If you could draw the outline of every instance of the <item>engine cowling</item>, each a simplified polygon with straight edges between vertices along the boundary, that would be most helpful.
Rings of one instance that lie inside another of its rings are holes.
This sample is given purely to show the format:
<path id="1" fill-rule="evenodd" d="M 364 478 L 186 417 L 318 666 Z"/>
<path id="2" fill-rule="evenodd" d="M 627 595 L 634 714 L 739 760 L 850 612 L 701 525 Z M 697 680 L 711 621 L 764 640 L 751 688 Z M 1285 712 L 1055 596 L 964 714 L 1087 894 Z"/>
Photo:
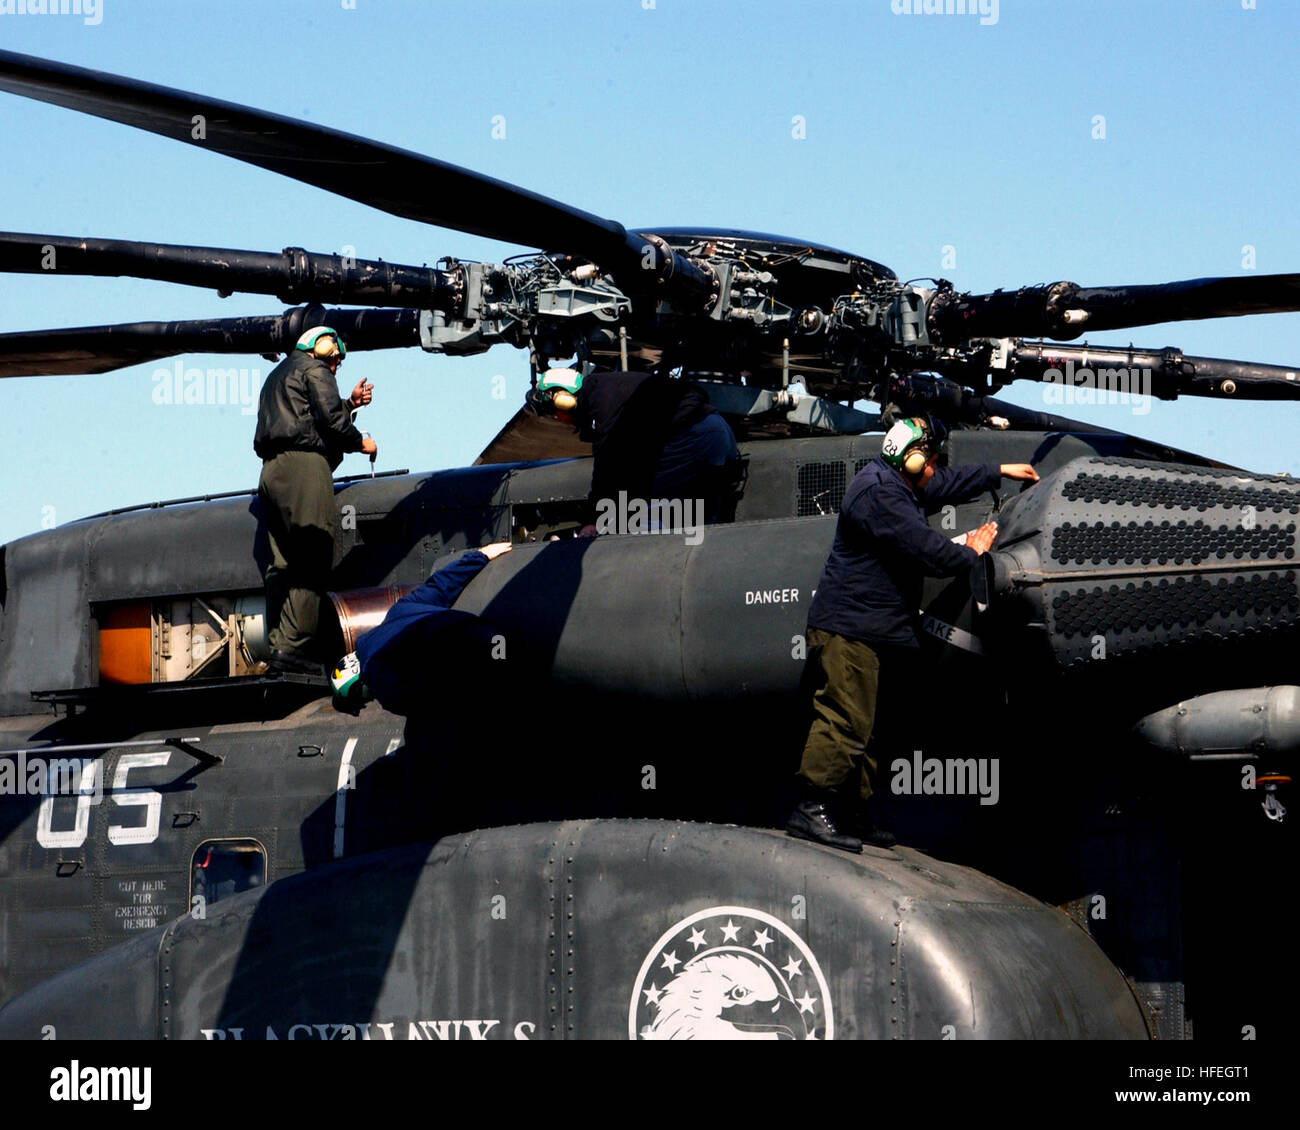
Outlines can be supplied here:
<path id="1" fill-rule="evenodd" d="M 1141 661 L 1155 657 L 1166 675 L 1178 669 L 1195 680 L 1196 669 L 1207 662 L 1220 671 L 1286 661 L 1300 621 L 1300 486 L 1288 478 L 1114 458 L 1089 457 L 1074 460 L 1002 509 L 997 547 L 983 558 L 976 599 L 987 606 L 983 635 L 997 637 L 1003 649 L 1023 645 L 1028 634 L 1038 637 L 1039 649 L 1060 669 L 1088 668 L 1118 659 Z"/>

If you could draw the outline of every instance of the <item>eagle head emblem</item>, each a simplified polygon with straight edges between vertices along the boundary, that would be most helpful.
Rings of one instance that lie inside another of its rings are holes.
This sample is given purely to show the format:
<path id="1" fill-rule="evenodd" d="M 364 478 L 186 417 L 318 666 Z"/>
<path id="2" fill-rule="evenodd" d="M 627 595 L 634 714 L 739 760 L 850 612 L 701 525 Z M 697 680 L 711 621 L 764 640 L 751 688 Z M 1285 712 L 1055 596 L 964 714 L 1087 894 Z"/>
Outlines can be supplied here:
<path id="1" fill-rule="evenodd" d="M 769 915 L 747 908 L 723 907 L 697 913 L 666 932 L 643 964 L 630 1009 L 629 1033 L 633 1038 L 655 1040 L 760 1040 L 829 1038 L 833 1031 L 826 981 L 807 946 L 789 927 Z"/>

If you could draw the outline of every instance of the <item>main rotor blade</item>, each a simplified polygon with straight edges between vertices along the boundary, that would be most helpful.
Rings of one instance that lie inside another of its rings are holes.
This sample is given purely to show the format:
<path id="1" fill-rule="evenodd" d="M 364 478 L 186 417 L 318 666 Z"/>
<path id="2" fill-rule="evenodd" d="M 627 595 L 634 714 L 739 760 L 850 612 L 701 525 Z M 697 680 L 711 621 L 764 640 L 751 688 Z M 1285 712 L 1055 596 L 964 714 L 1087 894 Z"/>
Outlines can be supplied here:
<path id="1" fill-rule="evenodd" d="M 977 337 L 1048 337 L 1065 341 L 1085 333 L 1171 322 L 1300 310 L 1300 273 L 1241 277 L 1211 277 L 1158 284 L 1084 288 L 1069 282 L 977 295 L 940 292 L 933 300 L 928 316 L 929 330 L 936 340 L 947 345 Z"/>
<path id="2" fill-rule="evenodd" d="M 1106 393 L 1130 396 L 1153 396 L 1170 401 L 1184 395 L 1253 400 L 1300 400 L 1300 368 L 1189 355 L 1173 347 L 1154 349 L 1081 345 L 1061 345 L 1044 341 L 1018 341 L 1010 348 L 1008 369 L 1013 380 L 1037 380 L 1065 387 L 1090 387 Z"/>
<path id="3" fill-rule="evenodd" d="M 342 302 L 381 306 L 450 309 L 458 303 L 463 283 L 462 271 L 402 265 L 378 260 L 359 260 L 289 248 L 277 253 L 103 239 L 0 232 L 0 272 L 38 274 L 145 278 L 216 289 L 224 296 L 234 292 L 272 294 L 284 302 Z"/>
<path id="4" fill-rule="evenodd" d="M 0 334 L 0 378 L 12 377 L 101 373 L 180 354 L 204 353 L 257 355 L 291 350 L 302 332 L 312 325 L 327 324 L 340 331 L 349 352 L 419 345 L 419 310 L 345 310 L 307 306 L 277 314 L 220 319 L 135 323 Z"/>
<path id="5" fill-rule="evenodd" d="M 626 247 L 627 234 L 621 225 L 501 181 L 426 156 L 336 130 L 175 89 L 7 51 L 0 51 L 0 90 L 108 119 L 202 148 L 206 148 L 408 219 L 526 246 L 556 248 L 607 260 Z"/>

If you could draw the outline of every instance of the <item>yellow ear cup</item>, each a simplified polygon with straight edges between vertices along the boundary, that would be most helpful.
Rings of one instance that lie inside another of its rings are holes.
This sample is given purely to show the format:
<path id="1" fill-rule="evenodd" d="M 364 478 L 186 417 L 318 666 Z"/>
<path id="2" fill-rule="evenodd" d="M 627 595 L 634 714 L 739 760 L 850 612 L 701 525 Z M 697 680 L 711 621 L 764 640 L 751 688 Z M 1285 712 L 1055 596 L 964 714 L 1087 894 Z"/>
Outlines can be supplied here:
<path id="1" fill-rule="evenodd" d="M 313 354 L 318 357 L 323 359 L 327 359 L 334 356 L 339 352 L 337 343 L 333 337 L 327 334 L 323 334 L 317 339 L 312 349 Z"/>
<path id="2" fill-rule="evenodd" d="M 928 460 L 928 456 L 924 449 L 917 448 L 907 454 L 903 466 L 906 473 L 913 476 L 918 475 L 922 472 Z"/>
<path id="3" fill-rule="evenodd" d="M 571 411 L 575 409 L 577 404 L 576 398 L 572 393 L 562 390 L 556 392 L 553 399 L 554 406 L 558 409 L 564 411 Z"/>

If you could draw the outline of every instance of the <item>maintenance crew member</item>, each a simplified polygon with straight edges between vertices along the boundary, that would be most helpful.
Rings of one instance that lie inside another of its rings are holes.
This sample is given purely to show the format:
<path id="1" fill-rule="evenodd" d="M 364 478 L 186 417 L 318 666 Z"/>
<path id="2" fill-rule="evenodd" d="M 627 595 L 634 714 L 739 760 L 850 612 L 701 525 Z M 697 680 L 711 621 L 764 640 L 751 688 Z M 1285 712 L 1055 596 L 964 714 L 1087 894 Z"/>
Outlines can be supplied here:
<path id="1" fill-rule="evenodd" d="M 264 508 L 271 558 L 266 573 L 268 641 L 272 650 L 270 669 L 322 674 L 316 643 L 320 603 L 332 568 L 336 515 L 332 476 L 346 452 L 364 452 L 375 458 L 378 446 L 353 425 L 350 411 L 371 403 L 373 386 L 363 380 L 356 385 L 348 401 L 341 400 L 334 375 L 347 352 L 339 332 L 325 325 L 307 329 L 288 356 L 270 372 L 261 389 L 254 449 L 264 461 L 257 492 Z"/>
<path id="2" fill-rule="evenodd" d="M 925 515 L 945 502 L 963 502 L 997 486 L 1002 477 L 1037 482 L 1038 476 L 1030 463 L 939 467 L 946 429 L 936 417 L 914 417 L 898 421 L 885 436 L 881 453 L 852 480 L 843 498 L 832 548 L 808 611 L 808 673 L 814 686 L 813 713 L 797 777 L 803 795 L 786 824 L 789 834 L 857 853 L 864 840 L 878 846 L 892 846 L 895 837 L 873 825 L 866 808 L 877 763 L 868 746 L 882 705 L 887 704 L 887 719 L 897 724 L 910 690 L 923 678 L 920 668 L 920 606 L 924 576 L 955 576 L 968 569 L 992 544 L 998 527 L 992 522 L 951 541 L 929 525 Z M 837 792 L 856 776 L 857 798 L 849 799 Z"/>
<path id="3" fill-rule="evenodd" d="M 482 674 L 492 656 L 495 631 L 470 612 L 454 610 L 453 605 L 470 582 L 493 559 L 511 550 L 511 542 L 502 542 L 471 550 L 433 572 L 424 583 L 392 604 L 381 623 L 359 637 L 355 652 L 345 657 L 334 670 L 332 681 L 336 695 L 356 701 L 374 697 L 389 712 L 407 716 L 423 707 L 446 706 L 433 691 L 450 676 L 473 682 L 475 674 Z"/>
<path id="4" fill-rule="evenodd" d="M 701 501 L 703 525 L 730 520 L 743 467 L 734 435 L 725 419 L 710 404 L 706 392 L 693 382 L 654 372 L 594 372 L 584 376 L 571 368 L 548 371 L 530 394 L 530 404 L 539 412 L 553 412 L 559 420 L 574 424 L 580 439 L 592 444 L 593 468 L 587 520 L 594 524 L 598 505 L 604 499 L 616 504 L 622 491 L 628 500 Z M 594 525 L 582 532 L 595 533 Z"/>

